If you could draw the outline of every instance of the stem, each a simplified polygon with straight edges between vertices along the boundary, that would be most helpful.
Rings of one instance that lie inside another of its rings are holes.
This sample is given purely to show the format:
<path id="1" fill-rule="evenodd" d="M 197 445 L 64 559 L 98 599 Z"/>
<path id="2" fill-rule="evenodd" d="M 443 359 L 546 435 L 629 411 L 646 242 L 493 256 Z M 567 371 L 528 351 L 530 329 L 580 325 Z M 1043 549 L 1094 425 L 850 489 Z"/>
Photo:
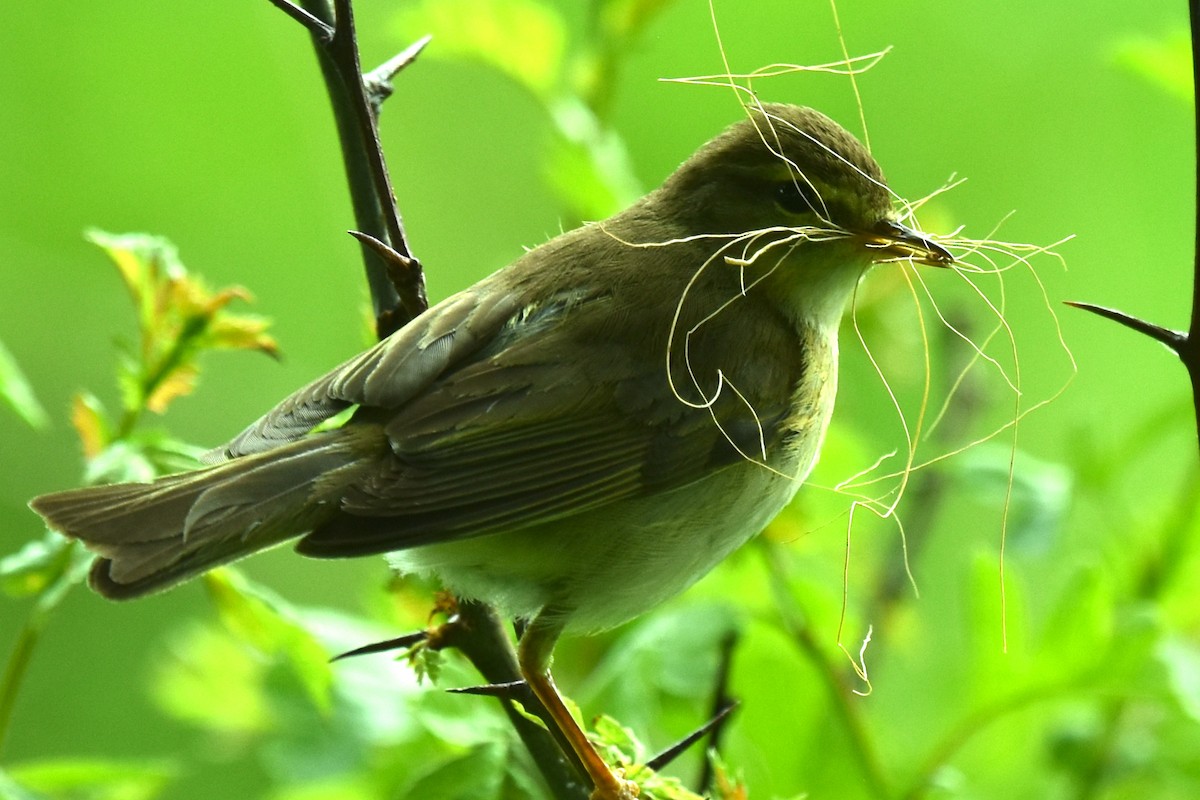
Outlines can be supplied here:
<path id="1" fill-rule="evenodd" d="M 427 308 L 423 270 L 409 249 L 378 134 L 377 122 L 380 103 L 391 93 L 390 78 L 413 60 L 429 40 L 423 38 L 364 78 L 349 0 L 300 0 L 304 14 L 289 13 L 309 30 L 333 110 L 358 230 L 352 233 L 359 240 L 376 318 L 377 335 L 382 339 Z M 449 644 L 460 650 L 490 683 L 499 684 L 522 680 L 515 654 L 498 616 L 489 606 L 463 602 L 460 611 L 462 623 L 451 631 Z M 501 698 L 506 712 L 556 798 L 583 800 L 589 795 L 563 751 L 550 734 L 520 713 L 509 700 Z M 529 710 L 542 716 L 545 711 L 531 701 Z M 287 0 L 270 0 L 278 6 Z"/>
<path id="2" fill-rule="evenodd" d="M 773 592 L 777 599 L 777 606 L 783 618 L 784 626 L 816 669 L 827 691 L 831 708 L 838 719 L 859 765 L 861 774 L 871 795 L 885 800 L 891 796 L 885 771 L 859 707 L 853 701 L 853 694 L 842 679 L 842 674 L 830 660 L 815 638 L 812 630 L 797 610 L 799 606 L 789 592 L 780 547 L 763 537 L 759 537 L 766 561 Z"/>
<path id="3" fill-rule="evenodd" d="M 328 0 L 302 0 L 301 5 L 308 14 L 333 30 L 332 36 L 326 37 L 320 29 L 311 28 L 313 44 L 333 111 L 357 229 L 385 243 L 413 264 L 401 281 L 390 280 L 387 262 L 376 252 L 364 245 L 361 252 L 376 319 L 377 334 L 383 338 L 423 311 L 428 306 L 422 268 L 412 254 L 395 201 L 391 182 L 378 135 L 376 116 L 363 81 L 350 0 L 337 0 L 333 6 Z"/>
<path id="4" fill-rule="evenodd" d="M 46 582 L 35 597 L 7 661 L 0 682 L 0 754 L 6 741 L 20 688 L 32 662 L 32 656 L 42 632 L 52 614 L 73 585 L 72 567 L 79 545 L 74 541 L 64 541 L 53 563 L 53 567 L 47 570 Z"/>
<path id="5" fill-rule="evenodd" d="M 450 633 L 447 643 L 461 651 L 490 684 L 509 684 L 523 681 L 514 648 L 497 613 L 487 604 L 459 600 L 459 623 Z M 549 732 L 558 730 L 546 710 L 530 692 L 523 704 L 527 710 L 543 720 L 546 727 L 539 726 L 518 710 L 509 699 L 501 697 L 500 701 L 509 720 L 527 748 L 550 790 L 550 796 L 563 800 L 587 800 L 591 788 L 581 783 L 578 776 L 584 774 L 582 765 L 568 760 L 568 755 L 574 757 L 574 751 L 559 744 Z"/>
<path id="6" fill-rule="evenodd" d="M 1054 682 L 1034 687 L 1005 698 L 990 706 L 982 708 L 968 715 L 949 731 L 933 749 L 916 772 L 909 788 L 898 796 L 903 800 L 919 800 L 927 794 L 932 787 L 934 774 L 970 741 L 972 737 L 992 723 L 1010 713 L 1044 700 L 1059 699 L 1075 683 Z"/>
<path id="7" fill-rule="evenodd" d="M 1176 576 L 1179 566 L 1188 563 L 1188 547 L 1191 541 L 1191 523 L 1200 505 L 1200 471 L 1193 470 L 1184 480 L 1179 501 L 1172 506 L 1173 511 L 1164 523 L 1162 535 L 1163 547 L 1143 564 L 1137 594 L 1139 600 L 1157 604 Z M 1104 726 L 1096 740 L 1096 744 L 1091 757 L 1079 776 L 1075 800 L 1089 800 L 1100 795 L 1105 785 L 1104 780 L 1116 761 L 1113 754 L 1118 745 L 1121 729 L 1132 700 L 1126 695 L 1111 700 L 1105 708 Z"/>
<path id="8" fill-rule="evenodd" d="M 1195 241 L 1193 259 L 1193 278 L 1192 305 L 1188 332 L 1173 331 L 1117 310 L 1087 303 L 1071 302 L 1067 304 L 1090 311 L 1138 331 L 1166 345 L 1176 353 L 1187 369 L 1191 385 L 1198 447 L 1200 445 L 1200 103 L 1195 103 L 1194 136 L 1196 143 L 1196 177 L 1195 181 L 1196 203 Z M 1200 41 L 1200 1 L 1188 0 L 1192 47 L 1193 73 L 1195 85 L 1200 86 L 1200 58 L 1195 45 Z"/>
<path id="9" fill-rule="evenodd" d="M 0 754 L 2 754 L 7 737 L 17 697 L 25 675 L 31 662 L 32 657 L 44 619 L 43 615 L 34 610 L 26 619 L 8 659 L 0 684 Z"/>
<path id="10" fill-rule="evenodd" d="M 1196 192 L 1197 198 L 1195 232 L 1195 243 L 1193 259 L 1193 297 L 1189 328 L 1186 340 L 1177 351 L 1188 370 L 1192 385 L 1198 442 L 1200 442 L 1200 103 L 1194 103 L 1194 137 L 1196 141 Z M 1200 2 L 1189 0 L 1189 14 L 1191 34 L 1194 81 L 1200 80 L 1200 55 L 1196 50 L 1196 43 L 1200 41 Z"/>

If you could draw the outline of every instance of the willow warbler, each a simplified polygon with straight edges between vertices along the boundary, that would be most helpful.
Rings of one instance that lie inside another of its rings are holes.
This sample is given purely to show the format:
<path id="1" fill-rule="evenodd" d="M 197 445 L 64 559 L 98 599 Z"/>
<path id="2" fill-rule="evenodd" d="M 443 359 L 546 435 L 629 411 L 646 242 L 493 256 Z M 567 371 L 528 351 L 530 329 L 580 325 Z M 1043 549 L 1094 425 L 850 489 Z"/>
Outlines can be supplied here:
<path id="1" fill-rule="evenodd" d="M 942 247 L 897 222 L 881 169 L 856 139 L 820 112 L 787 105 L 761 105 L 698 150 L 657 189 L 612 218 L 560 235 L 477 284 L 443 301 L 382 342 L 298 390 L 210 456 L 211 466 L 153 481 L 72 490 L 38 497 L 31 504 L 53 529 L 83 541 L 97 555 L 90 584 L 106 598 L 131 598 L 166 588 L 212 568 L 291 539 L 301 554 L 328 559 L 385 553 L 403 571 L 434 574 L 457 595 L 484 601 L 527 623 L 518 647 L 522 672 L 585 763 L 599 798 L 629 797 L 636 791 L 602 762 L 564 708 L 547 671 L 551 650 L 562 631 L 592 632 L 622 623 L 689 586 L 767 524 L 793 496 L 815 463 L 835 401 L 838 325 L 856 284 L 874 262 L 900 259 L 945 266 L 954 260 Z M 347 422 L 332 430 L 321 424 L 351 408 Z"/>

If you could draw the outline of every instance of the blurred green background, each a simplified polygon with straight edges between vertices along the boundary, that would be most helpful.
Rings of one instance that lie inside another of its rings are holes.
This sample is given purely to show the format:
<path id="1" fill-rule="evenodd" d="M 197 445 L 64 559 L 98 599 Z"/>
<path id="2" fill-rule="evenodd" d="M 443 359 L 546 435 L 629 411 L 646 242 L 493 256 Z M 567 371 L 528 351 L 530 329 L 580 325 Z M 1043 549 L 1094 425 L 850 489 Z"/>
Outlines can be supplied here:
<path id="1" fill-rule="evenodd" d="M 805 652 L 765 591 L 760 553 L 746 553 L 663 614 L 689 617 L 710 608 L 741 607 L 733 692 L 746 702 L 727 740 L 729 763 L 742 769 L 753 797 L 897 797 L 932 762 L 918 796 L 1191 797 L 1200 791 L 1200 615 L 1196 611 L 1196 448 L 1184 371 L 1167 352 L 1116 326 L 1060 306 L 1065 298 L 1111 304 L 1173 328 L 1187 326 L 1195 201 L 1192 102 L 1184 4 L 1134 2 L 961 4 L 843 0 L 837 9 L 851 54 L 895 49 L 859 82 L 873 151 L 898 193 L 920 198 L 955 174 L 968 182 L 929 206 L 925 226 L 981 238 L 1012 211 L 995 239 L 1060 245 L 1068 270 L 1046 257 L 1034 261 L 1080 369 L 1064 395 L 1020 423 L 1018 491 L 1008 545 L 1009 653 L 1002 652 L 999 606 L 1000 492 L 1007 439 L 947 463 L 935 512 L 911 493 L 909 534 L 925 542 L 912 566 L 923 598 L 903 594 L 884 618 L 859 618 L 853 598 L 846 644 L 854 651 L 867 623 L 876 625 L 868 659 L 875 694 L 851 702 L 891 787 L 882 794 L 859 771 L 861 753 L 820 683 L 820 663 L 850 672 L 835 648 L 846 521 L 813 528 L 831 499 L 806 499 L 772 539 L 785 553 L 791 593 L 824 661 Z M 154 232 L 174 240 L 185 263 L 213 286 L 246 285 L 284 350 L 279 364 L 252 353 L 211 354 L 197 392 L 175 404 L 165 424 L 183 440 L 209 446 L 223 441 L 288 392 L 367 343 L 366 297 L 330 113 L 306 35 L 266 2 L 148 3 L 119 0 L 102 4 L 16 4 L 7 9 L 0 110 L 0 338 L 27 375 L 52 424 L 37 431 L 0 406 L 0 554 L 43 532 L 25 503 L 35 494 L 76 484 L 82 468 L 67 414 L 71 396 L 86 387 L 114 406 L 114 344 L 134 336 L 128 297 L 101 253 L 81 238 L 84 228 Z M 434 301 L 475 281 L 576 220 L 544 175 L 551 125 L 537 96 L 494 68 L 441 51 L 436 39 L 385 106 L 382 131 L 402 211 Z M 75 590 L 47 627 L 18 700 L 3 764 L 64 756 L 179 760 L 168 797 L 284 797 L 267 736 L 217 735 L 162 711 L 151 687 L 188 628 L 214 613 L 197 583 L 126 607 Z M 635 179 L 647 189 L 740 112 L 730 91 L 656 80 L 723 71 L 707 2 L 680 0 L 664 6 L 620 52 L 607 120 L 626 145 Z M 702 635 L 695 664 L 674 651 L 684 688 L 657 687 L 671 700 L 653 708 L 627 683 L 658 668 L 620 661 L 609 644 L 653 640 L 654 619 L 599 641 L 567 644 L 560 681 L 590 712 L 610 711 L 659 748 L 704 717 L 713 652 Z M 839 59 L 837 32 L 825 1 L 713 2 L 732 70 Z M 375 613 L 386 574 L 382 562 L 311 563 L 282 550 L 246 562 L 244 572 L 300 606 Z M 902 444 L 888 398 L 846 330 L 846 370 L 830 445 L 843 444 L 856 458 L 827 453 L 821 477 L 832 483 Z M 1034 281 L 1016 269 L 1007 287 L 1029 399 L 1047 397 L 1070 376 Z M 902 283 L 881 278 L 862 313 L 863 334 L 909 398 L 921 371 L 921 345 Z M 801 74 L 756 82 L 763 99 L 816 106 L 860 133 L 855 98 L 845 77 Z M 365 63 L 380 63 L 420 34 L 408 3 L 362 0 L 356 5 Z M 861 599 L 895 571 L 896 527 L 866 524 L 855 532 L 850 593 Z M 589 46 L 586 4 L 547 2 L 568 61 Z M 13 641 L 29 604 L 0 599 L 0 644 Z M 1012 398 L 993 380 L 978 403 L 990 421 L 1011 413 Z M 953 293 L 949 276 L 926 274 L 931 291 Z M 533 35 L 515 49 L 537 55 L 546 43 Z M 450 757 L 412 746 L 413 760 Z"/>

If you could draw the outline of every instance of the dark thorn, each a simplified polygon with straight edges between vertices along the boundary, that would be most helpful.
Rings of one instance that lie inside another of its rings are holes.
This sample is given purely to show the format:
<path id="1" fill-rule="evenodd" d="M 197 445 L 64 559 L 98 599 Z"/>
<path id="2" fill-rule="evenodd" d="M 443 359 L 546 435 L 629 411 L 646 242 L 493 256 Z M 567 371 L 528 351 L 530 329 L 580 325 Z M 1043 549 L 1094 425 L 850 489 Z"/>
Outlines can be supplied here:
<path id="1" fill-rule="evenodd" d="M 1118 310 L 1089 303 L 1074 301 L 1064 301 L 1066 305 L 1085 310 L 1111 320 L 1145 335 L 1165 345 L 1179 355 L 1188 343 L 1188 335 L 1182 332 L 1170 329 L 1151 323 Z"/>
<path id="2" fill-rule="evenodd" d="M 738 631 L 734 628 L 722 639 L 719 646 L 720 655 L 715 681 L 715 689 L 710 714 L 714 720 L 721 720 L 737 702 L 730 696 L 729 687 L 734 652 L 739 639 Z M 713 759 L 704 757 L 698 778 L 697 789 L 699 794 L 705 794 L 713 782 L 715 776 Z M 719 724 L 713 725 L 708 750 L 719 753 L 721 734 L 724 726 Z"/>
<path id="3" fill-rule="evenodd" d="M 375 69 L 363 75 L 363 83 L 374 112 L 378 116 L 381 104 L 395 91 L 391 81 L 401 70 L 413 63 L 432 39 L 432 35 L 427 34 L 399 53 Z"/>
<path id="4" fill-rule="evenodd" d="M 347 232 L 359 241 L 362 245 L 378 255 L 383 262 L 387 277 L 397 295 L 401 298 L 407 296 L 406 290 L 415 284 L 420 287 L 422 283 L 420 262 L 401 253 L 382 240 L 361 231 L 352 230 Z M 414 317 L 401 301 L 395 307 L 382 310 L 377 314 L 376 323 L 378 338 L 383 339 L 401 327 Z M 423 300 L 423 290 L 419 288 L 418 290 Z"/>
<path id="5" fill-rule="evenodd" d="M 419 263 L 416 259 L 408 257 L 394 249 L 387 243 L 369 234 L 360 231 L 350 230 L 349 234 L 384 259 L 387 267 L 389 276 L 395 285 L 400 286 L 400 279 L 413 270 L 419 268 Z"/>
<path id="6" fill-rule="evenodd" d="M 396 638 L 370 644 L 344 652 L 332 658 L 331 663 L 347 658 L 408 648 L 428 638 L 428 632 L 421 631 Z"/>
<path id="7" fill-rule="evenodd" d="M 713 718 L 684 738 L 648 761 L 645 766 L 655 771 L 663 769 L 695 743 L 720 725 L 732 712 L 740 704 L 736 701 L 732 701 L 718 712 Z"/>
<path id="8" fill-rule="evenodd" d="M 505 699 L 522 699 L 530 695 L 527 683 L 522 680 L 509 682 L 448 689 L 448 693 L 497 697 Z"/>
<path id="9" fill-rule="evenodd" d="M 269 0 L 272 4 L 303 26 L 325 46 L 332 41 L 335 32 L 333 28 L 307 11 L 286 0 Z"/>

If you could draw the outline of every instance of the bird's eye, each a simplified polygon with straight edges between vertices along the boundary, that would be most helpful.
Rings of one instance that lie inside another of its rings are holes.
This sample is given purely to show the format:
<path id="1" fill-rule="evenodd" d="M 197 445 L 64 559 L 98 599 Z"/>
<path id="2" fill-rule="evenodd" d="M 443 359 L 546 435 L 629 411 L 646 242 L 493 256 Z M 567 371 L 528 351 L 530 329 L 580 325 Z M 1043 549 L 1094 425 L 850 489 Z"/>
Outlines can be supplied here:
<path id="1" fill-rule="evenodd" d="M 799 178 L 778 184 L 775 191 L 775 199 L 780 208 L 792 214 L 823 214 L 824 205 L 813 187 L 803 179 Z"/>

